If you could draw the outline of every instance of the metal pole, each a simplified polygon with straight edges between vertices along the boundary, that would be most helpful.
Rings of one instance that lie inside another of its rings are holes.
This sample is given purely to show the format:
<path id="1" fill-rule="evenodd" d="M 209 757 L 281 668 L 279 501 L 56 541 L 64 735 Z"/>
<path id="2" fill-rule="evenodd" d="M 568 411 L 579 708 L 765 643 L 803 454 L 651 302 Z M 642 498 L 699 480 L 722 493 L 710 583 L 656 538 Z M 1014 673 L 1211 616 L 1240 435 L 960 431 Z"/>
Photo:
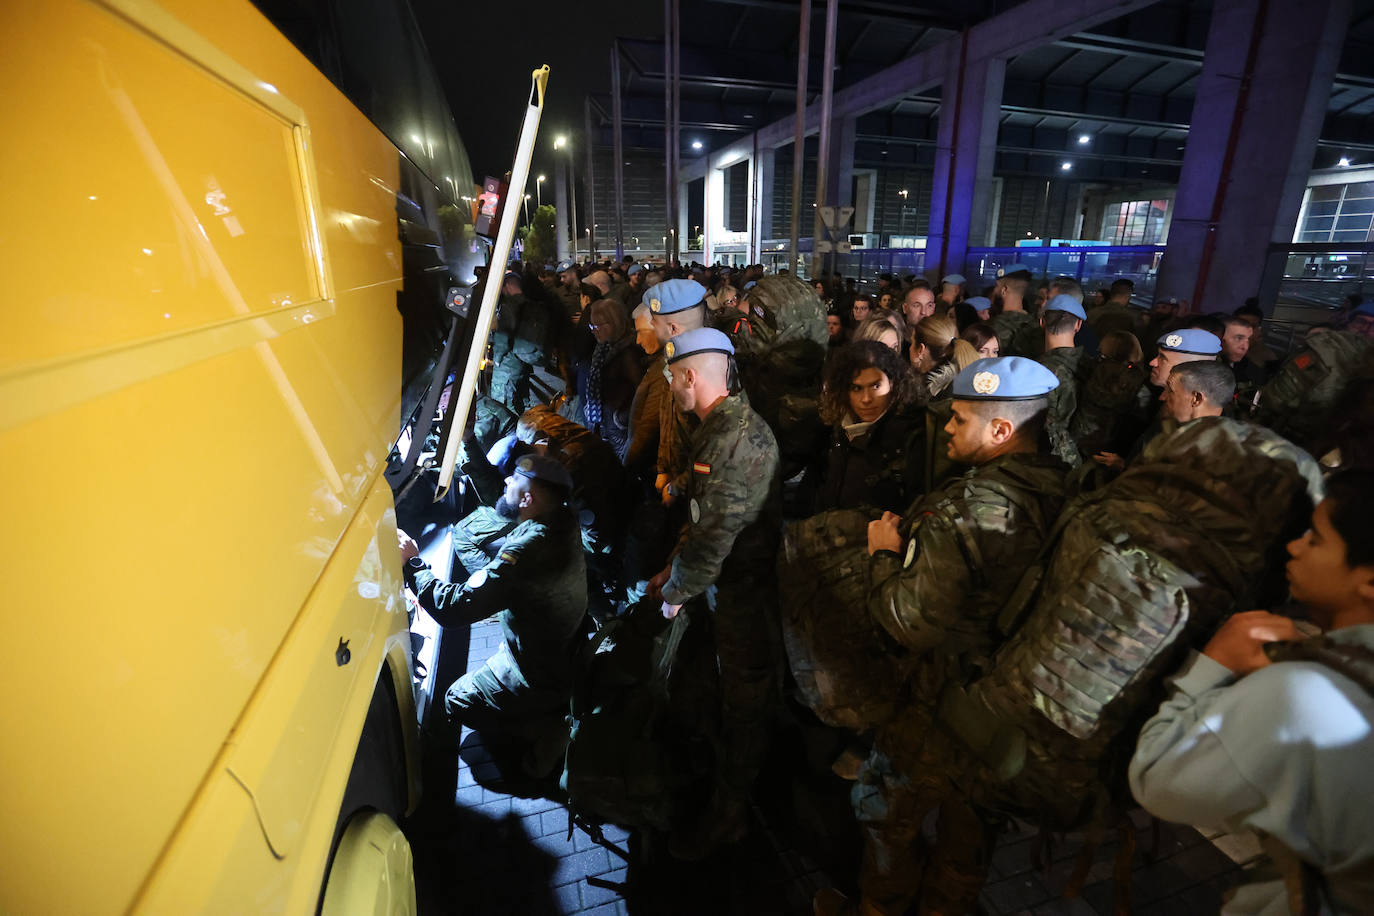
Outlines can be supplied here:
<path id="1" fill-rule="evenodd" d="M 593 156 L 593 140 L 590 97 L 585 97 L 584 102 L 584 127 L 586 139 L 586 181 L 588 188 L 587 198 L 588 214 L 588 260 L 593 263 L 596 259 L 595 184 L 594 179 Z"/>
<path id="2" fill-rule="evenodd" d="M 672 261 L 680 261 L 680 240 L 677 234 L 679 202 L 677 194 L 680 170 L 681 126 L 680 109 L 681 105 L 680 92 L 681 78 L 680 55 L 680 13 L 679 0 L 672 0 L 673 39 L 672 68 L 672 137 L 673 151 L 670 196 L 672 203 L 671 213 L 669 221 L 669 238 L 673 253 Z"/>
<path id="3" fill-rule="evenodd" d="M 828 205 L 829 162 L 831 151 L 831 125 L 838 0 L 827 0 L 826 29 L 824 51 L 824 63 L 819 130 L 819 146 L 817 164 L 817 206 L 813 221 L 813 244 L 812 277 L 819 276 L 826 259 L 817 250 L 817 242 L 822 238 L 822 222 L 819 209 Z"/>
<path id="4" fill-rule="evenodd" d="M 801 0 L 801 7 L 798 44 L 798 69 L 791 204 L 789 272 L 796 271 L 799 257 L 800 212 L 804 158 L 805 116 L 809 62 L 809 29 L 811 13 L 810 0 Z"/>
<path id="5" fill-rule="evenodd" d="M 615 223 L 615 256 L 618 262 L 624 257 L 623 194 L 622 102 L 621 97 L 620 56 L 618 42 L 614 42 L 611 51 L 611 61 L 613 132 Z"/>
<path id="6" fill-rule="evenodd" d="M 673 202 L 674 160 L 675 152 L 673 140 L 673 79 L 673 31 L 672 0 L 664 0 L 664 102 L 665 106 L 664 133 L 665 155 L 665 223 L 670 226 L 673 221 Z M 665 249 L 665 260 L 671 261 L 671 253 Z"/>
<path id="7" fill-rule="evenodd" d="M 575 263 L 578 258 L 578 246 L 579 226 L 577 217 L 576 198 L 576 171 L 573 166 L 573 152 L 569 145 L 566 166 L 568 177 L 568 187 L 570 202 L 570 211 L 572 223 L 572 259 Z"/>

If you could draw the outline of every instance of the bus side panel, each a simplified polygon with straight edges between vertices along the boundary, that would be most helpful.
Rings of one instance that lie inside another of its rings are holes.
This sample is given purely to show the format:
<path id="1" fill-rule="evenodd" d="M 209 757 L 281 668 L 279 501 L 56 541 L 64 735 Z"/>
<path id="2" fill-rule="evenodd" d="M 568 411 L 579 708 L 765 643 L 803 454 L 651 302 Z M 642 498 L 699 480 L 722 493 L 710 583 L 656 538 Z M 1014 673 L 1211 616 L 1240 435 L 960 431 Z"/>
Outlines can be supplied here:
<path id="1" fill-rule="evenodd" d="M 3 278 L 8 333 L 0 344 L 0 462 L 5 474 L 7 615 L 2 635 L 14 647 L 0 698 L 1 850 L 9 877 L 0 887 L 0 911 L 122 912 L 127 908 L 199 791 L 220 797 L 226 778 L 215 762 L 298 617 L 381 469 L 398 420 L 400 250 L 395 237 L 396 152 L 389 142 L 245 3 L 219 3 L 220 28 L 197 34 L 150 4 L 53 2 L 0 10 L 0 78 L 25 89 L 5 98 L 10 134 L 0 150 L 5 175 L 23 175 L 0 198 L 0 238 L 12 267 Z M 333 723 L 348 719 L 354 698 L 339 696 Z M 231 816 L 225 835 L 242 836 Z M 373 597 L 383 607 L 395 590 Z"/>
<path id="2" fill-rule="evenodd" d="M 382 664 L 401 659 L 403 677 L 409 678 L 408 625 L 395 540 L 395 520 L 389 487 L 378 477 L 364 506 L 348 531 L 248 708 L 212 778 L 227 776 L 251 802 L 260 826 L 257 848 L 223 827 L 221 805 L 238 806 L 240 799 L 211 792 L 197 799 L 137 909 L 148 913 L 299 913 L 312 911 L 318 896 L 333 830 L 370 699 L 379 677 L 390 677 Z M 414 732 L 414 708 L 400 710 L 399 721 Z"/>

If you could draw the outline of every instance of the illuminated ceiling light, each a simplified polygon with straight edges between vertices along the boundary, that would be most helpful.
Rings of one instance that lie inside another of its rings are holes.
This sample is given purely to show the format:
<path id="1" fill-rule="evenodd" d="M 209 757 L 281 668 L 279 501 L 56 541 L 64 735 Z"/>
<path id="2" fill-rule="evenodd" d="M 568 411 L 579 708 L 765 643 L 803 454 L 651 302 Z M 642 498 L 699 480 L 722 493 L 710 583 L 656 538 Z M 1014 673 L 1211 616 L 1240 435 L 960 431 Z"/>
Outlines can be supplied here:
<path id="1" fill-rule="evenodd" d="M 703 146 L 702 142 L 698 140 L 693 140 L 690 147 L 694 150 L 702 150 Z"/>
<path id="2" fill-rule="evenodd" d="M 1067 162 L 1062 162 L 1060 167 L 1062 171 L 1067 171 L 1072 169 L 1072 163 L 1065 161 Z"/>
<path id="3" fill-rule="evenodd" d="M 1078 137 L 1078 144 L 1087 144 L 1090 142 L 1091 138 L 1088 134 L 1083 134 Z"/>
<path id="4" fill-rule="evenodd" d="M 1351 164 L 1347 157 L 1341 157 L 1338 163 L 1338 167 L 1347 167 Z"/>

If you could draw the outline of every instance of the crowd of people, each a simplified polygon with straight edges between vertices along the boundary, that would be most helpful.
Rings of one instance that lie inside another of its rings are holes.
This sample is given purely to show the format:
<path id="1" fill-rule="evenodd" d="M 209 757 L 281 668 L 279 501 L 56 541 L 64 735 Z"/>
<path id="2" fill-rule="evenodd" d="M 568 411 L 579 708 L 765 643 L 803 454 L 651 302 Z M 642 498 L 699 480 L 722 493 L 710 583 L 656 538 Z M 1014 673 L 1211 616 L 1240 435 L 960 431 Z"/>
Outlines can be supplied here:
<path id="1" fill-rule="evenodd" d="M 1088 293 L 1073 277 L 1036 278 L 1024 265 L 1008 264 L 987 289 L 960 277 L 877 277 L 870 289 L 836 276 L 806 280 L 762 269 L 642 264 L 625 261 L 506 272 L 491 347 L 492 377 L 464 439 L 462 465 L 473 503 L 453 526 L 455 557 L 449 581 L 435 577 L 402 531 L 407 585 L 442 626 L 499 615 L 506 638 L 492 659 L 447 690 L 446 723 L 519 739 L 525 772 L 543 778 L 567 760 L 562 782 L 574 811 L 666 830 L 675 857 L 700 859 L 750 830 L 749 797 L 778 730 L 800 722 L 834 729 L 833 773 L 846 780 L 865 847 L 851 894 L 818 894 L 817 913 L 971 913 L 999 827 L 1013 816 L 1053 829 L 1099 825 L 1134 802 L 1166 820 L 1260 830 L 1283 876 L 1247 887 L 1230 902 L 1235 912 L 1374 912 L 1374 839 L 1368 763 L 1374 740 L 1374 306 L 1351 301 L 1281 358 L 1266 346 L 1257 303 L 1202 314 L 1173 299 L 1142 307 L 1128 278 Z M 610 785 L 574 769 L 595 729 L 565 720 L 614 658 L 621 692 L 644 688 L 658 712 L 634 726 L 678 762 L 704 760 L 691 780 L 661 778 L 636 819 L 633 774 L 621 773 L 617 797 L 579 797 L 577 787 Z M 1096 507 L 1104 548 L 1132 568 L 1117 593 L 1067 609 L 1065 594 L 1100 567 L 1065 558 Z M 1103 697 L 1079 697 L 1083 677 L 1074 664 L 1112 682 Z M 1087 776 L 1081 798 L 1055 767 L 1069 759 Z M 839 648 L 864 653 L 865 663 L 826 669 Z M 1142 529 L 1105 507 L 1141 504 Z M 1037 631 L 1038 619 L 1098 620 Z M 1220 471 L 1223 454 L 1247 473 Z M 994 698 L 1027 696 L 1025 710 Z M 1174 550 L 1193 536 L 1208 549 Z"/>

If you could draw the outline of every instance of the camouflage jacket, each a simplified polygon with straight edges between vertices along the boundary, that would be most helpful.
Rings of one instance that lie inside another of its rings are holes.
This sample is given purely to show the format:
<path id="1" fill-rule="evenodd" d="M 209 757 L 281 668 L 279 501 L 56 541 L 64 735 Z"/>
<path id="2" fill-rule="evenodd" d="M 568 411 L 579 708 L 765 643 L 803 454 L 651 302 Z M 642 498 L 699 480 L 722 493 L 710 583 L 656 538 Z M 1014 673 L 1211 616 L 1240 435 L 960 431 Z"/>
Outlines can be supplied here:
<path id="1" fill-rule="evenodd" d="M 1047 351 L 1039 357 L 1039 361 L 1054 372 L 1060 385 L 1049 393 L 1049 406 L 1046 427 L 1049 436 L 1052 454 L 1064 461 L 1071 467 L 1077 467 L 1083 460 L 1074 437 L 1071 433 L 1071 425 L 1078 406 L 1078 389 L 1080 373 L 1084 371 L 1086 350 L 1076 346 L 1055 348 Z"/>
<path id="2" fill-rule="evenodd" d="M 870 558 L 869 612 L 896 641 L 916 653 L 940 653 L 945 662 L 925 665 L 916 686 L 918 696 L 933 701 L 948 678 L 964 676 L 970 668 L 979 666 L 992 654 L 996 618 L 1027 567 L 1036 559 L 1063 503 L 1065 466 L 1050 455 L 1022 453 L 1001 456 L 926 495 L 907 512 L 902 524 L 911 526 L 904 555 L 881 550 Z"/>
<path id="3" fill-rule="evenodd" d="M 503 363 L 509 353 L 526 365 L 535 366 L 544 364 L 554 329 L 545 303 L 520 295 L 502 297 L 495 327 L 491 337 L 493 361 L 498 364 Z"/>
<path id="4" fill-rule="evenodd" d="M 1035 357 L 1034 342 L 1039 327 L 1035 318 L 1025 311 L 1005 311 L 991 317 L 990 324 L 996 331 L 1000 347 L 1001 356 L 1012 356 Z"/>
<path id="5" fill-rule="evenodd" d="M 1299 444 L 1309 448 L 1328 422 L 1330 412 L 1348 383 L 1359 375 L 1374 372 L 1374 342 L 1349 332 L 1334 331 L 1310 336 L 1302 350 L 1285 362 L 1278 372 L 1260 391 L 1254 419 Z"/>
<path id="6" fill-rule="evenodd" d="M 1109 302 L 1088 310 L 1086 323 L 1097 336 L 1099 341 L 1113 331 L 1123 331 L 1131 333 L 1139 339 L 1144 331 L 1146 314 L 1121 303 Z M 1142 347 L 1146 347 L 1146 341 L 1141 340 Z M 1151 346 L 1154 341 L 1148 341 Z"/>
<path id="7" fill-rule="evenodd" d="M 677 605 L 702 594 L 719 579 L 729 576 L 746 578 L 752 569 L 773 569 L 779 537 L 780 462 L 776 441 L 765 421 L 736 396 L 729 396 L 715 406 L 702 422 L 692 439 L 690 480 L 686 491 L 689 519 L 672 557 L 670 577 L 662 590 L 665 602 Z"/>
<path id="8" fill-rule="evenodd" d="M 515 690 L 538 685 L 565 685 L 570 681 L 577 637 L 587 605 L 586 571 L 577 523 L 569 509 L 560 508 L 542 516 L 523 521 L 510 532 L 496 557 L 460 584 L 443 582 L 427 568 L 416 570 L 407 565 L 406 579 L 421 604 L 442 627 L 469 624 L 497 614 L 505 641 L 487 665 L 506 687 Z"/>

